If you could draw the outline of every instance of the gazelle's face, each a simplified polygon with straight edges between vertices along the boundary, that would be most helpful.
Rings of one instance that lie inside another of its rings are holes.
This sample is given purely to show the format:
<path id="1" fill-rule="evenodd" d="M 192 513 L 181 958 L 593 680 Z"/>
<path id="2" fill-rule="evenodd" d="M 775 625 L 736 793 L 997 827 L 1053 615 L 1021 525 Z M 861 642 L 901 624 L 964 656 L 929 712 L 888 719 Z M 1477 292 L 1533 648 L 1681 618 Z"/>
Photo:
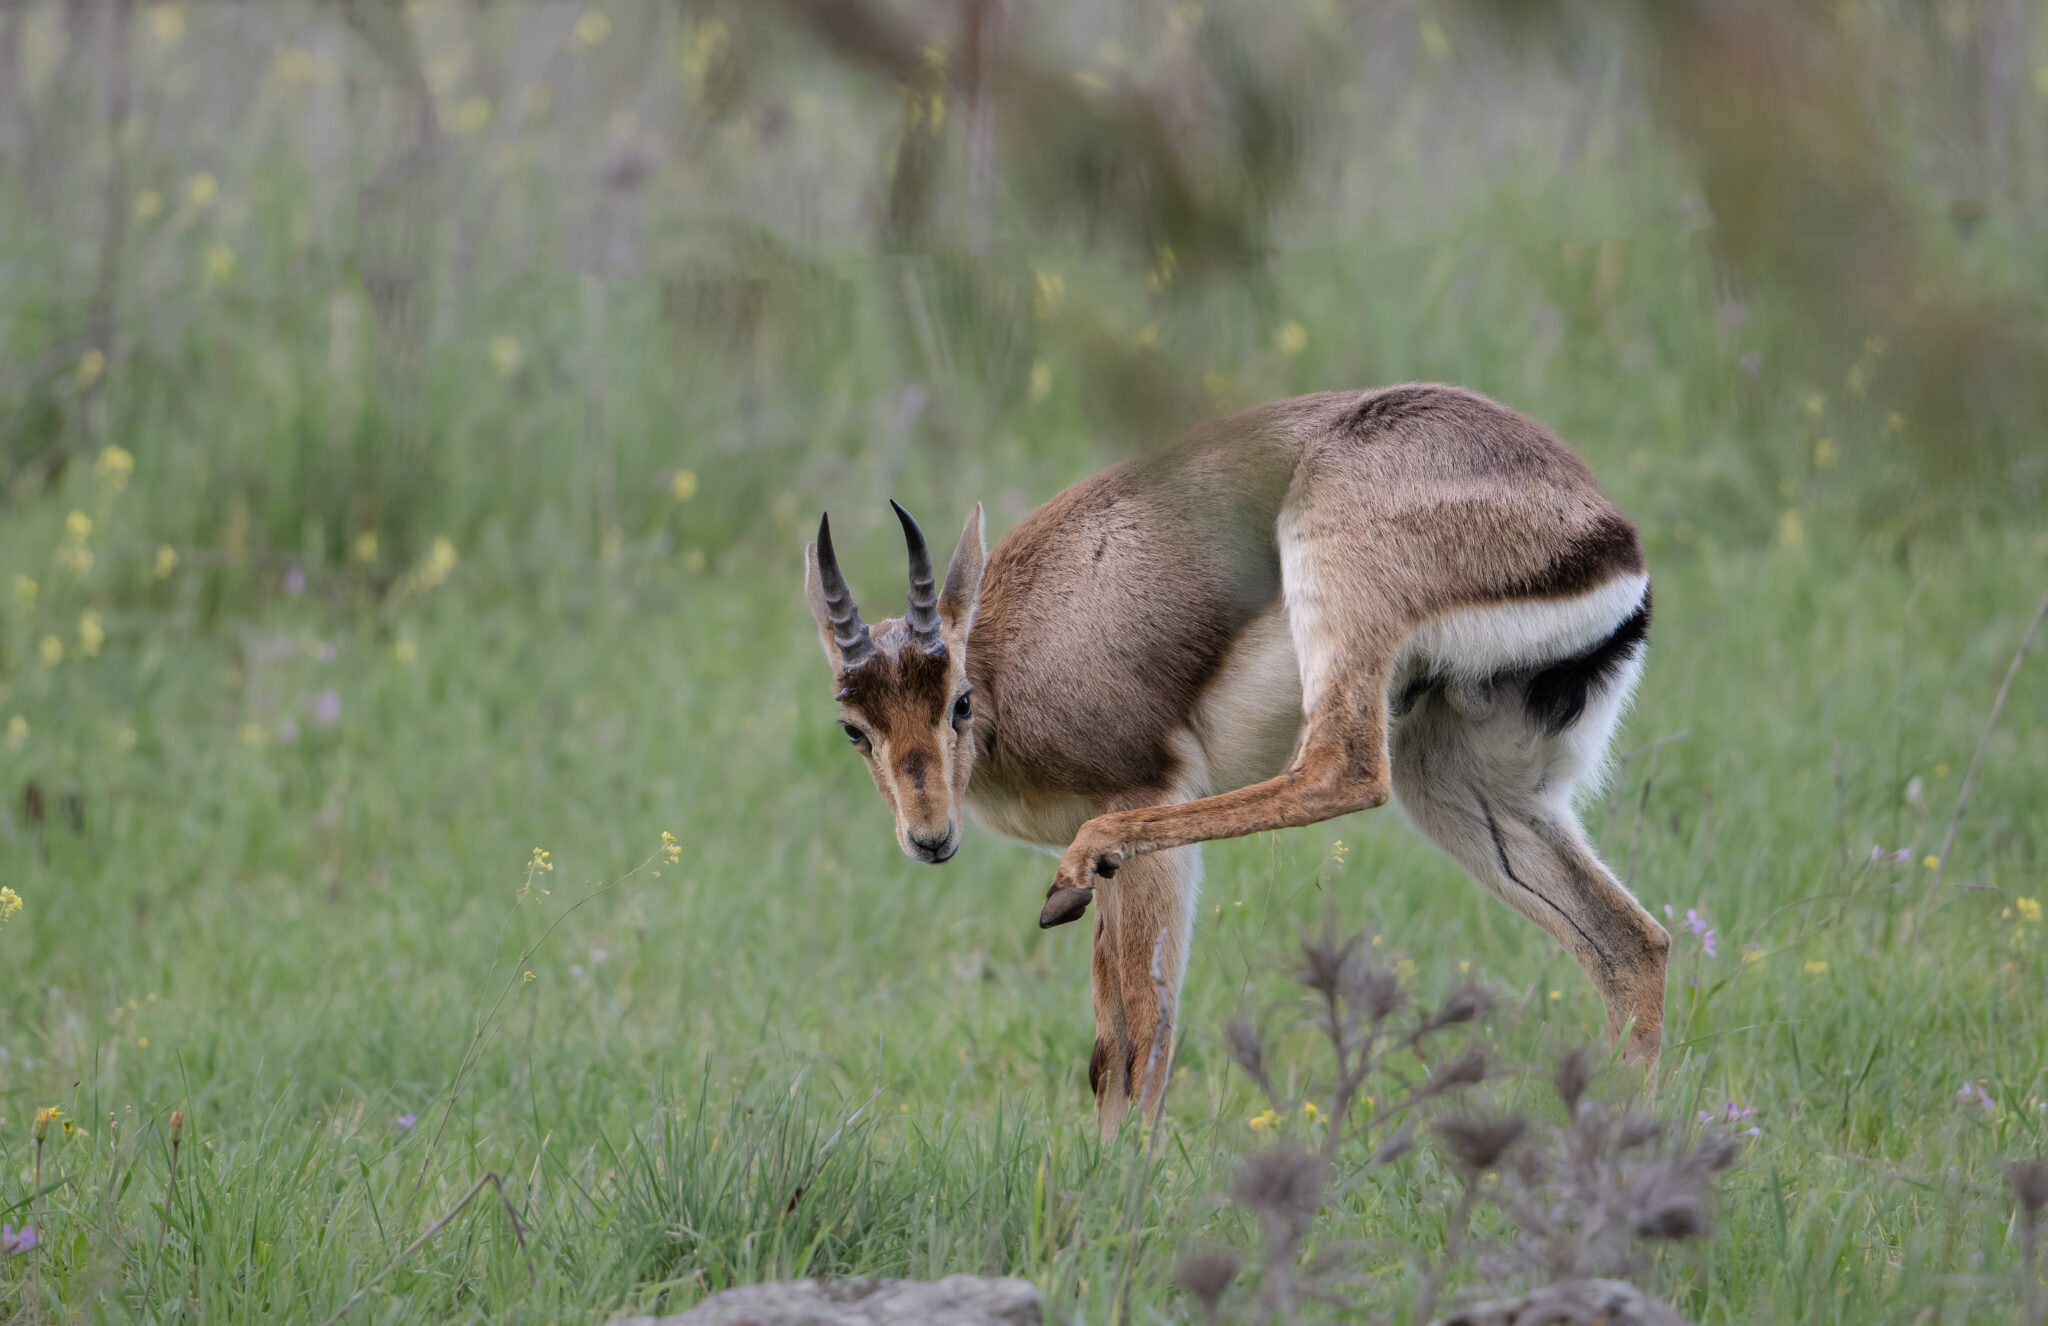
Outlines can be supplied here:
<path id="1" fill-rule="evenodd" d="M 876 786 L 893 815 L 898 846 L 912 859 L 937 865 L 953 857 L 961 841 L 966 793 L 976 751 L 974 697 L 967 679 L 966 655 L 985 556 L 981 507 L 972 510 L 940 592 L 934 590 L 929 554 L 917 524 L 898 506 L 910 554 L 910 610 L 901 618 L 864 625 L 837 565 L 828 525 L 821 521 L 819 540 L 807 550 L 806 591 L 834 672 L 840 721 L 850 743 L 863 757 Z"/>
<path id="2" fill-rule="evenodd" d="M 971 690 L 965 678 L 964 647 L 933 655 L 918 647 L 898 621 L 881 622 L 873 632 L 879 653 L 867 665 L 839 674 L 840 722 L 850 742 L 865 760 L 877 788 L 894 817 L 898 845 L 911 859 L 936 864 L 951 859 L 960 844 L 965 794 L 975 752 Z"/>

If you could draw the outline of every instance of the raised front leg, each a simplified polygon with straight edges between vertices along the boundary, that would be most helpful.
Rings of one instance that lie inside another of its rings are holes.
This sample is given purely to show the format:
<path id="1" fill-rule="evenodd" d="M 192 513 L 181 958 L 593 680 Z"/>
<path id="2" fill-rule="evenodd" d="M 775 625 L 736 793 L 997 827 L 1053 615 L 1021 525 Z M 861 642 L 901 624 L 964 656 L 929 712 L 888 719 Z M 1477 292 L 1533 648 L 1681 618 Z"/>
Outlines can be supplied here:
<path id="1" fill-rule="evenodd" d="M 1134 1102 L 1151 1112 L 1160 1106 L 1171 1067 L 1176 1014 L 1200 880 L 1200 849 L 1192 847 L 1138 858 L 1119 874 L 1117 888 L 1107 893 L 1095 921 L 1092 975 L 1096 1038 L 1089 1062 L 1089 1080 L 1096 1099 L 1099 1125 L 1105 1135 L 1115 1131 Z"/>
<path id="2" fill-rule="evenodd" d="M 1360 669 L 1330 687 L 1329 696 L 1309 718 L 1300 753 L 1292 767 L 1273 778 L 1237 790 L 1192 801 L 1106 813 L 1084 824 L 1063 856 L 1040 925 L 1060 924 L 1080 915 L 1098 878 L 1116 877 L 1142 855 L 1189 844 L 1311 824 L 1384 804 L 1389 798 L 1386 685 L 1383 669 Z"/>

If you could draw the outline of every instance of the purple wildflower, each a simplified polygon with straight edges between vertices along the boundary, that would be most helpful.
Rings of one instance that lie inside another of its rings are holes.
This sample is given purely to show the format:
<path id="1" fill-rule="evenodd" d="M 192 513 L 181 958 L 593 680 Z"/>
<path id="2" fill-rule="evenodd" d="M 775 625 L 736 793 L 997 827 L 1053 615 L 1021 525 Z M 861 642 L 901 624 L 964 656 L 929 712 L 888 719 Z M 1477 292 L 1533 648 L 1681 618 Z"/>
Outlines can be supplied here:
<path id="1" fill-rule="evenodd" d="M 1747 322 L 1749 315 L 1745 306 L 1739 300 L 1727 299 L 1721 305 L 1718 312 L 1721 325 L 1730 329 L 1739 328 Z"/>
<path id="2" fill-rule="evenodd" d="M 1753 378 L 1760 378 L 1761 362 L 1760 354 L 1753 351 L 1742 355 L 1739 360 L 1739 364 L 1743 372 Z"/>
<path id="3" fill-rule="evenodd" d="M 412 1112 L 406 1112 L 394 1118 L 393 1123 L 402 1130 L 411 1130 L 417 1123 L 417 1115 Z"/>
<path id="4" fill-rule="evenodd" d="M 1717 956 L 1718 932 L 1697 909 L 1688 908 L 1683 922 L 1679 923 L 1699 941 L 1706 957 Z M 1672 905 L 1666 904 L 1664 910 L 1668 920 L 1675 920 Z"/>
<path id="5" fill-rule="evenodd" d="M 1731 1100 L 1726 1102 L 1720 1113 L 1704 1110 L 1697 1112 L 1697 1122 L 1703 1126 L 1728 1127 L 1754 1119 L 1755 1112 L 1752 1108 L 1744 1107 Z M 1761 1137 L 1761 1129 L 1753 1124 L 1747 1128 L 1738 1130 L 1735 1135 L 1750 1138 Z"/>
<path id="6" fill-rule="evenodd" d="M 31 1226 L 25 1225 L 18 1229 L 11 1225 L 0 1224 L 0 1251 L 9 1254 L 17 1254 L 24 1253 L 35 1247 L 38 1241 L 37 1231 Z"/>
<path id="7" fill-rule="evenodd" d="M 342 701 L 338 692 L 332 688 L 320 691 L 315 699 L 314 715 L 315 721 L 322 726 L 332 726 L 340 720 L 342 713 Z"/>
<path id="8" fill-rule="evenodd" d="M 1870 857 L 1870 864 L 1877 865 L 1882 863 L 1899 864 L 1909 864 L 1912 858 L 1912 848 L 1904 847 L 1891 852 L 1886 852 L 1877 844 L 1873 844 Z"/>
<path id="9" fill-rule="evenodd" d="M 1996 1103 L 1982 1084 L 1972 1081 L 1966 1081 L 1956 1094 L 1955 1101 L 1960 1106 L 1975 1105 L 1988 1114 L 1995 1113 Z"/>
<path id="10" fill-rule="evenodd" d="M 284 588 L 288 594 L 296 596 L 304 593 L 306 586 L 306 576 L 302 567 L 294 566 L 287 573 L 284 580 Z"/>

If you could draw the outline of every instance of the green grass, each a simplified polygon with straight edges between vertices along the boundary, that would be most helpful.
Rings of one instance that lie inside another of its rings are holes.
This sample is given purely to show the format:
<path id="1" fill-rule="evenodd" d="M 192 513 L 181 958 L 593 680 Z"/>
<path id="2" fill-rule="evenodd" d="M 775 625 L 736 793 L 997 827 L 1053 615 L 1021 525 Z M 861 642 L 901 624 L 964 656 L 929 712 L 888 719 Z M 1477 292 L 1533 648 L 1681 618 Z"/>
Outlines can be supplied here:
<path id="1" fill-rule="evenodd" d="M 35 718 L 8 770 L 82 792 L 88 831 L 74 837 L 53 811 L 45 864 L 19 825 L 0 851 L 27 908 L 7 926 L 0 1204 L 26 1202 L 31 1110 L 58 1103 L 80 1130 L 49 1149 L 47 1292 L 83 1315 L 158 1318 L 183 1294 L 202 1316 L 323 1316 L 487 1168 L 505 1174 L 532 1230 L 532 1281 L 501 1217 L 481 1203 L 372 1295 L 378 1319 L 559 1319 L 774 1274 L 1005 1271 L 1035 1278 L 1077 1319 L 1109 1320 L 1129 1154 L 1089 1140 L 1085 927 L 1041 935 L 1032 923 L 1050 860 L 983 834 L 945 871 L 913 866 L 894 851 L 883 812 L 832 726 L 823 672 L 788 575 L 684 571 L 670 561 L 622 574 L 589 567 L 528 603 L 486 593 L 469 563 L 393 624 L 326 583 L 238 629 L 126 641 L 16 682 L 9 704 Z M 1860 870 L 1871 842 L 1932 850 L 2043 564 L 2031 541 L 1986 533 L 1897 563 L 1833 543 L 1659 558 L 1655 656 L 1625 743 L 1691 731 L 1622 781 L 1616 820 L 1590 819 L 1650 905 L 1704 906 L 1724 936 L 1717 960 L 1685 956 L 1673 994 L 1666 1102 L 1685 1111 L 1734 1099 L 1757 1109 L 1764 1133 L 1730 1180 L 1709 1250 L 1666 1269 L 1680 1301 L 1705 1320 L 1862 1321 L 1932 1302 L 1974 1251 L 2005 1260 L 1998 1161 L 2042 1148 L 2044 928 L 2002 913 L 2043 888 L 2032 813 L 2048 793 L 2048 686 L 2024 673 L 1990 746 L 1942 900 L 1928 905 L 1926 868 Z M 1210 1201 L 1255 1109 L 1217 1040 L 1247 990 L 1269 993 L 1294 928 L 1329 908 L 1375 928 L 1425 989 L 1446 988 L 1466 961 L 1508 993 L 1497 1048 L 1522 1065 L 1599 1035 L 1597 999 L 1547 939 L 1478 893 L 1389 813 L 1211 849 L 1164 1173 L 1145 1206 L 1136 1313 L 1171 1313 L 1170 1252 L 1246 1232 Z M 685 849 L 579 908 L 535 952 L 431 1156 L 425 1151 L 493 970 L 584 892 L 653 856 L 665 827 Z M 1429 1185 L 1390 1183 L 1327 1218 L 1326 1237 L 1431 1238 Z M 192 1119 L 165 1263 L 150 1291 L 171 1108 Z M 546 894 L 513 906 L 533 844 L 554 852 Z M 341 719 L 324 728 L 300 698 L 334 687 Z M 1986 1083 L 1995 1114 L 1952 1104 L 1964 1079 Z M 298 742 L 276 740 L 283 713 L 297 712 Z"/>
<path id="2" fill-rule="evenodd" d="M 979 832 L 944 870 L 908 863 L 833 714 L 796 555 L 827 504 L 856 590 L 883 616 L 903 581 L 889 494 L 945 532 L 981 497 L 994 533 L 1128 447 L 1097 349 L 1158 332 L 1153 356 L 1219 408 L 1299 391 L 1429 377 L 1482 388 L 1558 427 L 1644 527 L 1658 598 L 1651 662 L 1622 746 L 1690 734 L 1629 765 L 1587 822 L 1647 905 L 1703 908 L 1720 932 L 1717 958 L 1679 936 L 1660 1106 L 1680 1117 L 1740 1101 L 1762 1129 L 1724 1185 L 1713 1238 L 1659 1264 L 1656 1284 L 1699 1322 L 2012 1321 L 2010 1303 L 1974 1281 L 2014 1260 L 2001 1164 L 2048 1147 L 2048 931 L 2019 900 L 2048 896 L 2048 658 L 2029 661 L 1989 742 L 1940 896 L 1925 865 L 1867 867 L 1872 843 L 1925 857 L 1941 840 L 1995 691 L 2048 578 L 2048 545 L 1986 494 L 1957 495 L 1914 467 L 1876 395 L 1883 355 L 1815 370 L 1765 293 L 1734 328 L 1674 166 L 1621 118 L 1565 170 L 1474 153 L 1440 181 L 1422 100 L 1387 130 L 1385 196 L 1365 207 L 1316 193 L 1286 217 L 1264 282 L 1148 291 L 1145 263 L 1061 235 L 1003 240 L 976 287 L 962 259 L 819 253 L 742 272 L 748 323 L 713 280 L 686 317 L 658 278 L 593 288 L 489 249 L 419 356 L 417 429 L 394 422 L 368 349 L 375 333 L 347 247 L 293 229 L 307 170 L 294 139 L 134 166 L 171 206 L 132 235 L 127 331 L 104 379 L 81 379 L 74 316 L 91 257 L 7 174 L 0 477 L 0 726 L 0 877 L 26 904 L 0 931 L 0 1219 L 32 1214 L 35 1109 L 64 1110 L 43 1157 L 43 1317 L 115 1321 L 325 1320 L 488 1172 L 502 1175 L 527 1242 L 488 1191 L 366 1295 L 351 1321 L 594 1322 L 770 1275 L 1017 1273 L 1077 1323 L 1181 1320 L 1173 1261 L 1200 1242 L 1252 1243 L 1251 1222 L 1217 1199 L 1261 1105 L 1220 1047 L 1230 1017 L 1283 998 L 1294 931 L 1328 911 L 1372 930 L 1425 994 L 1479 974 L 1505 997 L 1486 1035 L 1507 1067 L 1502 1100 L 1540 1102 L 1551 1057 L 1602 1035 L 1598 999 L 1549 939 L 1476 890 L 1390 811 L 1211 848 L 1161 1160 L 1132 1216 L 1133 1138 L 1099 1144 L 1087 1092 L 1087 928 L 1035 929 L 1052 859 Z M 1442 1239 L 1447 1173 L 1430 1156 L 1348 1190 L 1318 1222 L 1316 1244 L 1372 1239 L 1363 1268 L 1398 1301 Z M 203 164 L 251 208 L 238 223 L 179 204 L 182 174 Z M 1087 326 L 1032 315 L 1033 269 L 1061 272 Z M 0 1259 L 0 1318 L 33 1317 L 31 1259 Z M 1314 1046 L 1296 1035 L 1277 1052 L 1288 1089 L 1314 1085 Z M 187 1113 L 175 1200 L 165 1209 L 170 1112 Z M 109 442 L 136 460 L 125 492 L 91 468 Z M 216 239 L 241 255 L 231 280 L 198 275 Z M 45 793 L 47 860 L 25 816 L 28 782 Z M 507 186 L 538 212 L 542 169 Z M 1994 1110 L 1956 1104 L 1963 1083 L 1983 1083 Z M 459 560 L 422 579 L 440 537 Z"/>

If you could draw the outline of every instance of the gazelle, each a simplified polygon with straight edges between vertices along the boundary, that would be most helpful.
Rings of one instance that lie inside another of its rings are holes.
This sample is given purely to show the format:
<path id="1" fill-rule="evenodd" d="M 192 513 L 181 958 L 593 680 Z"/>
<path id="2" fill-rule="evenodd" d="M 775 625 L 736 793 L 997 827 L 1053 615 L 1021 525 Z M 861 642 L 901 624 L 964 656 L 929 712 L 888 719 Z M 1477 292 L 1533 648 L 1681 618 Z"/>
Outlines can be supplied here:
<path id="1" fill-rule="evenodd" d="M 898 845 L 915 860 L 937 864 L 954 857 L 966 807 L 996 832 L 1063 852 L 1040 926 L 1076 920 L 1103 879 L 1091 965 L 1096 1037 L 1088 1071 L 1104 1127 L 1163 1090 L 1171 1039 L 1154 1055 L 1155 1036 L 1174 1021 L 1151 977 L 1157 935 L 1166 995 L 1177 1000 L 1196 906 L 1201 842 L 1322 821 L 1398 798 L 1408 817 L 1473 876 L 1564 944 L 1600 990 L 1610 1034 L 1649 1066 L 1659 1052 L 1669 936 L 1595 856 L 1571 807 L 1573 788 L 1602 770 L 1608 742 L 1641 671 L 1651 600 L 1637 531 L 1603 496 L 1584 461 L 1541 425 L 1480 395 L 1438 384 L 1279 400 L 1200 427 L 1172 449 L 1116 465 L 1060 493 L 988 550 L 977 503 L 939 587 L 919 525 L 893 502 L 910 549 L 908 612 L 865 625 L 838 566 L 826 520 L 807 554 L 806 593 L 834 671 L 842 724 L 894 816 Z"/>

